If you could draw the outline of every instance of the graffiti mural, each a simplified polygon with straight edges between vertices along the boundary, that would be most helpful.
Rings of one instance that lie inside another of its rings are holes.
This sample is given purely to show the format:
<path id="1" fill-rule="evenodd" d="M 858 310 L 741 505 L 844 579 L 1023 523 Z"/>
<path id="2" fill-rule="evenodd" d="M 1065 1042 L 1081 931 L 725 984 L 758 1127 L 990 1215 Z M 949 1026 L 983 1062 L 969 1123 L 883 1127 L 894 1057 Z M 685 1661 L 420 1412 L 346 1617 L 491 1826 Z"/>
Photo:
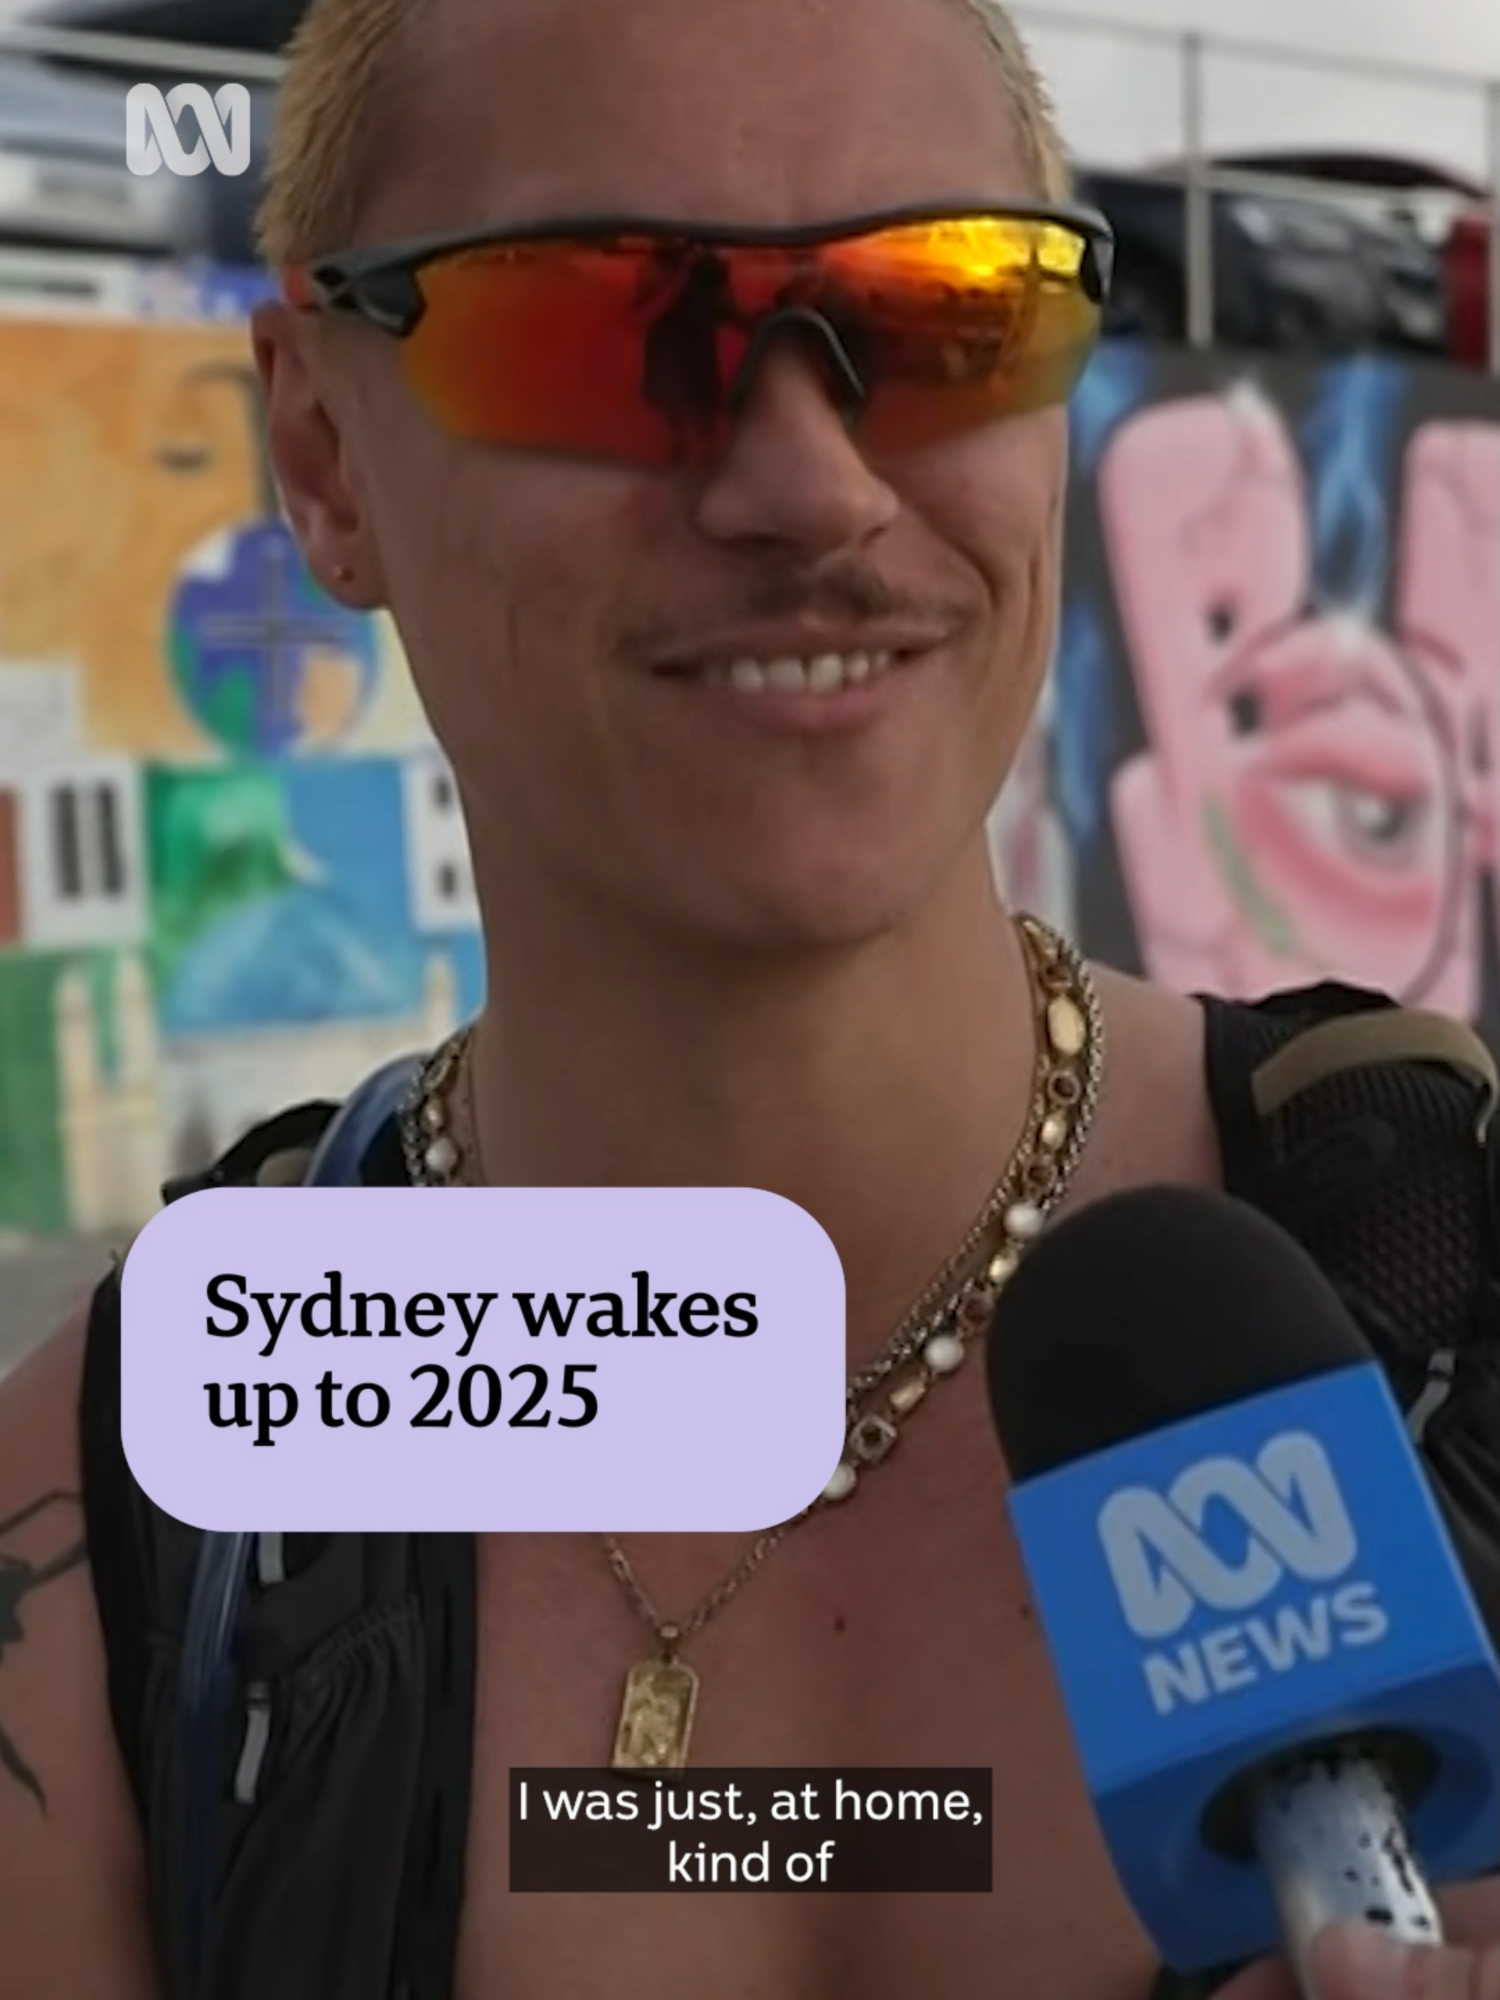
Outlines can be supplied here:
<path id="1" fill-rule="evenodd" d="M 1500 745 L 1500 391 L 1481 379 L 1369 357 L 1309 366 L 1157 353 L 1125 344 L 1100 356 L 1076 403 L 1068 581 L 1051 728 L 1053 795 L 1072 846 L 1078 926 L 1087 949 L 1181 989 L 1248 997 L 1330 976 L 1494 1026 L 1491 995 Z"/>
<path id="2" fill-rule="evenodd" d="M 155 1211 L 164 1177 L 203 1164 L 258 1119 L 302 1096 L 336 1096 L 389 1056 L 432 1042 L 480 1001 L 482 966 L 467 848 L 451 777 L 430 738 L 389 623 L 339 607 L 316 585 L 278 513 L 245 326 L 260 283 L 98 266 L 89 308 L 6 287 L 0 319 L 0 1230 L 57 1231 L 137 1225 Z"/>

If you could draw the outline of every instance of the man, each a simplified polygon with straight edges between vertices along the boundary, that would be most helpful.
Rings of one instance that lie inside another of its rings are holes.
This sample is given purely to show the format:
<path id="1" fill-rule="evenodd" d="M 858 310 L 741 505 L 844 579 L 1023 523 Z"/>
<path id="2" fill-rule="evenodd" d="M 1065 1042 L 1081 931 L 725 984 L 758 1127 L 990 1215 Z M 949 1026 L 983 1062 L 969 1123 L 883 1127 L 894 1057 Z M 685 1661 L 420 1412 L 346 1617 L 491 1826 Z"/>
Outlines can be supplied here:
<path id="1" fill-rule="evenodd" d="M 256 326 L 279 478 L 309 563 L 346 603 L 390 606 L 464 796 L 490 953 L 490 998 L 453 1092 L 435 1081 L 431 1175 L 507 1184 L 745 1184 L 778 1190 L 824 1224 L 847 1271 L 850 1370 L 867 1363 L 961 1243 L 1023 1135 L 1039 1057 L 1030 947 L 994 901 L 982 824 L 1039 694 L 1056 616 L 1066 417 L 1056 401 L 879 453 L 868 444 L 828 315 L 789 313 L 762 345 L 713 447 L 654 464 L 628 452 L 477 442 L 475 408 L 433 414 L 462 357 L 421 383 L 420 349 L 358 316 L 316 310 L 318 286 L 303 284 L 298 308 L 266 311 Z M 741 1538 L 682 1534 L 634 1542 L 612 1566 L 588 1537 L 495 1537 L 479 1547 L 478 1689 L 455 2000 L 601 1995 L 842 2000 L 1044 1992 L 1063 2000 L 1141 2000 L 1154 1964 L 1100 1847 L 1002 1506 L 978 1370 L 936 1385 L 884 1463 L 791 1535 L 679 1650 L 703 1683 L 692 1758 L 703 1765 L 992 1765 L 997 1776 L 992 1897 L 508 1898 L 506 1776 L 511 1765 L 607 1762 L 625 1670 L 645 1651 L 639 1591 L 675 1621 L 720 1585 L 746 1552 Z M 323 0 L 289 78 L 267 245 L 279 264 L 430 235 L 603 215 L 838 237 L 840 223 L 913 208 L 1017 210 L 1065 193 L 1055 132 L 1007 23 L 956 0 Z M 47 1800 L 0 1776 L 0 1997 L 141 2000 L 160 1991 L 142 1921 L 145 1859 L 106 1714 L 98 1617 L 82 1570 L 36 1591 L 2 1685 L 5 1723 Z M 1102 973 L 1104 1088 L 1068 1198 L 1153 1180 L 1212 1185 L 1220 1173 L 1198 1007 Z M 0 1519 L 43 1491 L 78 1489 L 76 1332 L 9 1385 L 0 1422 Z M 1396 1958 L 1329 1955 L 1328 2000 L 1496 1992 L 1494 1894 L 1452 1900 L 1453 1948 L 1403 1972 Z M 1235 2000 L 1280 2000 L 1286 1977 L 1268 1966 L 1244 1974 Z M 577 400 L 542 412 L 558 434 L 589 416 Z M 349 1933 L 381 1914 L 349 1884 Z M 689 378 L 683 433 L 712 428 Z M 578 314 L 546 322 L 561 367 Z"/>

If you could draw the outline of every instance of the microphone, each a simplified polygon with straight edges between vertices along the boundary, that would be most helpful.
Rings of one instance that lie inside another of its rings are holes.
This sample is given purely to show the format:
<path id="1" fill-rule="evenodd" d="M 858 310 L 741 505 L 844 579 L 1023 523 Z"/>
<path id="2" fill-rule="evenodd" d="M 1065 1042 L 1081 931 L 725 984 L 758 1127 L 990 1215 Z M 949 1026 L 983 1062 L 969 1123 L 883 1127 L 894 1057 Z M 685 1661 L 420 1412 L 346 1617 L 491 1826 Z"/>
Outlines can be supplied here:
<path id="1" fill-rule="evenodd" d="M 1121 1883 L 1167 1966 L 1187 1975 L 1285 1948 L 1304 1994 L 1314 1995 L 1307 1952 L 1327 1922 L 1360 1917 L 1415 1943 L 1441 1941 L 1429 1883 L 1481 1875 L 1500 1862 L 1500 1668 L 1382 1369 L 1332 1285 L 1300 1244 L 1255 1209 L 1223 1195 L 1154 1187 L 1108 1198 L 1064 1221 L 1032 1247 L 995 1311 L 985 1359 L 995 1426 L 1012 1476 L 1011 1515 L 1099 1821 Z"/>

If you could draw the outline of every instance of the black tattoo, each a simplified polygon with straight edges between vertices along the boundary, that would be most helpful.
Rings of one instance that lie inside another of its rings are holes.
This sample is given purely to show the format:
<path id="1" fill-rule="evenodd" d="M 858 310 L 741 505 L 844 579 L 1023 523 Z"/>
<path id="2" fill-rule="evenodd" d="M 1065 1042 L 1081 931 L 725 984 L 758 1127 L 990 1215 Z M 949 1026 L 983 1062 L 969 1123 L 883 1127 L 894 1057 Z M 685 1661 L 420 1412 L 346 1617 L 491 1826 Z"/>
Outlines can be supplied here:
<path id="1" fill-rule="evenodd" d="M 21 1601 L 28 1595 L 86 1561 L 87 1543 L 76 1531 L 76 1511 L 81 1504 L 81 1496 L 57 1490 L 45 1494 L 0 1523 L 0 1664 L 8 1647 L 17 1645 L 26 1637 L 20 1615 Z M 0 1722 L 0 1766 L 34 1797 L 41 1812 L 47 1814 L 47 1797 L 38 1777 Z M 66 1527 L 59 1523 L 57 1510 L 67 1510 Z"/>

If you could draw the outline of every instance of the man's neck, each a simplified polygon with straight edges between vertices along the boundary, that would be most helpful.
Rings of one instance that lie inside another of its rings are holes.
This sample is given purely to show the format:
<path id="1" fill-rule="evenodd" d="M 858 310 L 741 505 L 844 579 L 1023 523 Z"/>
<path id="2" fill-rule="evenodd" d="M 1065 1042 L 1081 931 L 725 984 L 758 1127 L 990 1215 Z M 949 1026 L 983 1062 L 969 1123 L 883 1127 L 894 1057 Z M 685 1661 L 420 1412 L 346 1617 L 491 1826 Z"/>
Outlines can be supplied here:
<path id="1" fill-rule="evenodd" d="M 842 1255 L 848 1284 L 851 1351 L 872 1351 L 955 1247 L 1003 1171 L 1026 1114 L 1035 1055 L 1030 990 L 1021 944 L 995 896 L 982 854 L 958 869 L 908 929 L 853 949 L 785 961 L 712 959 L 590 924 L 493 924 L 501 943 L 475 1048 L 475 1109 L 484 1176 L 493 1183 L 569 1185 L 742 1185 L 768 1189 L 800 1204 L 821 1223 Z"/>

